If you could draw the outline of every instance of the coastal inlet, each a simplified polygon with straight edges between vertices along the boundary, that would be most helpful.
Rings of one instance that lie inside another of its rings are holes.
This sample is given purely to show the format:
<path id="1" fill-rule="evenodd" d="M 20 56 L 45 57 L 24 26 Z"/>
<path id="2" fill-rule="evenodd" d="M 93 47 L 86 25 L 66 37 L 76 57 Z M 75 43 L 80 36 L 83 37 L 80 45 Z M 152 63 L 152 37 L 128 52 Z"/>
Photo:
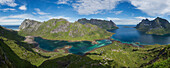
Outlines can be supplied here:
<path id="1" fill-rule="evenodd" d="M 113 42 L 111 40 L 107 39 L 101 40 L 97 40 L 97 42 L 96 40 L 97 44 L 93 44 L 93 43 L 89 41 L 85 41 L 73 42 L 64 41 L 54 40 L 49 40 L 43 39 L 39 37 L 35 37 L 34 40 L 35 41 L 39 44 L 39 48 L 43 49 L 47 51 L 55 51 L 56 49 L 60 49 L 66 47 L 67 46 L 71 46 L 71 48 L 68 48 L 68 52 L 73 54 L 82 55 L 83 55 L 89 51 L 90 51 L 97 48 L 107 45 L 111 44 Z"/>

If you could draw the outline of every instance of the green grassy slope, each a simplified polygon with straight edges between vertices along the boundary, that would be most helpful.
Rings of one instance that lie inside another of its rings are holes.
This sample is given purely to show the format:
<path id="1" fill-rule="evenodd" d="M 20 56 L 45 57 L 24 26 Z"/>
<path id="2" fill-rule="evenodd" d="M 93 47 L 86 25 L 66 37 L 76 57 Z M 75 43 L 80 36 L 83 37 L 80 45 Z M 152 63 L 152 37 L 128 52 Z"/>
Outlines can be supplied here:
<path id="1" fill-rule="evenodd" d="M 141 67 L 139 66 L 144 67 L 145 65 L 145 63 L 147 63 L 154 59 L 154 58 L 158 57 L 157 55 L 160 53 L 162 48 L 166 48 L 168 46 L 153 45 L 155 46 L 151 45 L 153 46 L 147 46 L 143 48 L 135 47 L 130 46 L 122 44 L 116 42 L 108 46 L 101 48 L 98 49 L 92 52 L 92 53 L 97 54 L 103 53 L 102 54 L 101 56 L 89 55 L 88 56 L 95 59 L 101 60 L 105 59 L 103 60 L 111 60 L 115 61 L 112 63 L 108 63 L 109 66 L 110 65 L 114 67 L 115 66 L 131 67 L 133 68 L 136 67 Z M 169 52 L 164 52 L 166 53 L 170 54 L 169 53 L 170 50 L 168 49 L 169 50 L 165 50 Z M 119 64 L 117 65 L 113 64 L 116 62 L 117 63 Z M 162 55 L 159 56 L 165 57 L 166 57 L 167 60 L 167 57 Z M 170 57 L 168 54 L 168 58 Z M 103 65 L 107 65 L 107 64 L 103 64 Z"/>
<path id="2" fill-rule="evenodd" d="M 31 35 L 34 36 L 39 36 L 46 39 L 55 40 L 65 40 L 78 41 L 87 40 L 92 41 L 97 39 L 101 39 L 108 38 L 113 34 L 109 32 L 108 32 L 105 30 L 98 27 L 94 25 L 88 24 L 84 24 L 84 25 L 77 22 L 73 23 L 69 23 L 69 22 L 64 20 L 60 21 L 59 20 L 61 19 L 52 19 L 50 20 L 45 22 L 41 24 L 39 28 L 37 29 L 39 30 L 33 31 L 28 31 L 29 28 L 23 29 L 19 31 L 19 34 L 23 36 Z"/>
<path id="3" fill-rule="evenodd" d="M 107 67 L 119 68 L 124 67 L 137 68 L 141 67 L 142 68 L 152 66 L 153 63 L 154 67 L 157 63 L 157 62 L 162 61 L 162 63 L 166 63 L 164 65 L 163 67 L 170 67 L 168 66 L 164 66 L 169 63 L 167 59 L 170 57 L 169 53 L 170 54 L 169 46 L 165 45 L 151 45 L 147 46 L 140 48 L 142 47 L 135 47 L 128 45 L 123 44 L 116 42 L 113 43 L 113 44 L 100 48 L 99 48 L 95 50 L 90 53 L 89 53 L 85 56 L 81 57 L 83 56 L 73 55 L 69 55 L 62 57 L 50 60 L 45 61 L 41 66 L 40 64 L 40 68 L 57 67 L 63 68 L 68 67 L 66 68 L 78 67 L 76 68 L 82 67 L 87 68 L 91 67 L 102 68 L 109 68 Z"/>
<path id="4" fill-rule="evenodd" d="M 1 58 L 0 56 L 1 60 L 2 61 L 6 62 L 4 64 L 0 64 L 0 67 L 5 68 L 35 68 L 35 66 L 34 66 L 29 62 L 23 59 L 22 59 L 11 50 L 9 46 L 8 48 L 8 45 L 3 42 L 2 41 L 1 39 L 0 43 L 1 47 L 0 45 L 0 54 Z"/>
<path id="5" fill-rule="evenodd" d="M 61 54 L 60 52 L 58 53 L 50 53 L 46 54 L 46 53 L 41 54 L 43 53 L 39 51 L 40 52 L 35 52 L 39 50 L 35 49 L 37 48 L 32 48 L 36 46 L 28 44 L 23 41 L 24 39 L 25 38 L 17 34 L 19 33 L 15 32 L 17 31 L 9 30 L 0 26 L 0 42 L 1 40 L 0 44 L 3 46 L 1 46 L 3 50 L 4 51 L 4 50 L 7 52 L 4 52 L 10 55 L 11 56 L 7 56 L 12 59 L 13 59 L 16 61 L 11 61 L 9 61 L 14 63 L 16 62 L 16 66 L 18 63 L 18 65 L 22 64 L 22 61 L 20 64 L 20 60 L 18 60 L 17 59 L 18 57 L 20 59 L 21 59 L 25 60 L 31 63 L 30 67 L 32 65 L 40 66 L 38 65 L 40 65 L 46 60 L 54 58 L 54 57 L 51 57 L 51 55 L 59 54 L 61 55 L 57 56 L 59 55 L 55 56 L 56 57 L 62 56 L 66 54 Z M 28 66 L 23 63 L 23 64 L 23 66 L 28 67 L 30 66 Z M 9 49 L 12 51 L 14 52 L 12 53 L 10 52 Z M 18 56 L 17 58 L 16 57 L 14 56 Z"/>
<path id="6" fill-rule="evenodd" d="M 170 51 L 170 45 L 147 45 L 143 47 L 136 47 L 125 44 L 124 44 L 117 42 L 116 41 L 109 45 L 104 47 L 102 47 L 92 51 L 85 56 L 81 56 L 67 53 L 64 53 L 64 50 L 59 50 L 59 52 L 43 52 L 41 49 L 31 48 L 35 46 L 28 44 L 24 43 L 26 42 L 22 42 L 24 38 L 18 35 L 17 36 L 17 32 L 9 30 L 3 29 L 5 28 L 0 27 L 0 62 L 5 61 L 5 64 L 0 64 L 0 67 L 4 68 L 5 67 L 24 68 L 32 68 L 36 66 L 36 67 L 43 68 L 63 68 L 68 67 L 66 68 L 71 68 L 75 67 L 80 68 L 80 67 L 87 68 L 91 67 L 96 68 L 104 68 L 117 67 L 115 68 L 126 67 L 137 68 L 141 67 L 143 68 L 147 67 L 151 68 L 156 67 L 170 67 L 170 66 L 168 66 L 170 62 L 169 63 Z M 7 57 L 8 59 L 4 58 Z"/>

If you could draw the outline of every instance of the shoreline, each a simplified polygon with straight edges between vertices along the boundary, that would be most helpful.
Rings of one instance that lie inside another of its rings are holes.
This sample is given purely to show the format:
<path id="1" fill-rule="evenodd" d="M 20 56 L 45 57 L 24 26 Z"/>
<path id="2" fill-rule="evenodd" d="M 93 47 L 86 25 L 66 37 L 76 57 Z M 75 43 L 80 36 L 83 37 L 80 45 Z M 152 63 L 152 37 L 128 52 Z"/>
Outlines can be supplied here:
<path id="1" fill-rule="evenodd" d="M 57 41 L 62 41 L 75 42 L 88 41 L 92 42 L 98 40 L 111 39 L 112 35 L 116 34 L 115 33 L 111 33 L 113 34 L 107 38 L 96 39 L 92 40 L 59 40 Z M 35 37 L 39 37 L 46 40 L 53 40 L 54 41 L 58 39 L 48 39 L 38 36 L 32 36 Z"/>
<path id="2" fill-rule="evenodd" d="M 35 49 L 37 49 L 43 51 L 43 52 L 60 52 L 58 50 L 64 50 L 64 53 L 70 53 L 68 50 L 73 47 L 72 46 L 65 46 L 63 48 L 57 48 L 52 51 L 45 50 L 39 47 L 39 43 L 38 46 L 35 46 Z M 140 43 L 136 42 L 135 44 L 139 45 L 139 46 L 137 46 L 131 43 L 129 45 L 128 43 L 123 43 L 124 42 L 118 41 L 118 40 L 115 40 L 110 37 L 110 38 L 105 38 L 105 39 L 109 39 L 110 41 L 112 41 L 111 45 L 114 42 L 120 43 L 128 46 L 139 47 L 142 48 L 148 45 L 142 45 Z M 86 52 L 86 53 L 84 53 L 84 55 L 81 56 L 85 56 L 88 55 L 90 53 L 100 48 L 108 46 L 109 45 L 102 46 Z M 31 36 L 35 38 L 35 37 L 38 37 L 38 36 Z M 98 39 L 98 40 L 104 40 L 104 39 Z M 93 43 L 93 41 L 89 41 Z M 43 39 L 42 37 L 39 37 Z M 34 39 L 32 39 L 34 41 Z M 97 40 L 95 40 L 96 42 Z M 71 53 L 72 55 L 73 53 Z M 48 40 L 48 39 L 47 39 Z M 60 40 L 61 41 L 61 40 Z M 78 41 L 77 41 L 78 42 Z M 97 44 L 97 43 L 96 43 Z M 110 45 L 110 44 L 109 44 Z"/>
<path id="3" fill-rule="evenodd" d="M 57 50 L 64 50 L 64 53 L 71 53 L 67 50 L 69 49 L 73 46 L 65 46 L 62 48 L 58 48 L 52 51 L 45 50 L 41 48 L 38 46 L 34 48 L 36 49 L 46 53 L 55 52 L 60 52 Z"/>
<path id="4" fill-rule="evenodd" d="M 136 47 L 138 47 L 133 45 L 133 44 L 122 43 L 121 41 L 112 40 L 112 43 L 115 42 L 119 43 L 130 46 Z M 94 51 L 100 48 L 108 46 L 108 45 L 104 45 L 106 46 L 99 47 L 87 52 L 88 53 L 86 53 L 82 56 L 85 56 Z M 108 44 L 110 45 L 112 44 Z"/>

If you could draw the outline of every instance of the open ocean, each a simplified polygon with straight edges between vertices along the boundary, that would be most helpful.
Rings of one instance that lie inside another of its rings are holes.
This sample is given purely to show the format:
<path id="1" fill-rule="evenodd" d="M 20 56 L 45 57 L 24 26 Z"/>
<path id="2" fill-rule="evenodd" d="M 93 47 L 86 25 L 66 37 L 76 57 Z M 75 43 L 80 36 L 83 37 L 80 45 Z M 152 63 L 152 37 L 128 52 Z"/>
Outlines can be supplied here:
<path id="1" fill-rule="evenodd" d="M 19 26 L 21 25 L 0 25 L 6 28 L 15 30 L 19 30 Z"/>

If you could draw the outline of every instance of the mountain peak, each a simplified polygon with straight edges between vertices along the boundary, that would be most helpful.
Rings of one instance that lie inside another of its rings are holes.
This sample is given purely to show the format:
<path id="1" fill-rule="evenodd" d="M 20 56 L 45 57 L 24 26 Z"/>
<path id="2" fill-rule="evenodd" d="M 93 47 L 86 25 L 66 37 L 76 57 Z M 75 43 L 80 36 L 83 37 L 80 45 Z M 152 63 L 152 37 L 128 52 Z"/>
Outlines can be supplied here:
<path id="1" fill-rule="evenodd" d="M 145 18 L 147 19 L 143 19 L 142 21 L 149 21 L 149 19 Z"/>
<path id="2" fill-rule="evenodd" d="M 146 19 L 143 19 L 142 22 L 141 22 L 135 27 L 139 30 L 147 32 L 145 33 L 154 34 L 161 35 L 170 33 L 169 30 L 170 32 L 170 23 L 165 19 L 158 17 L 154 19 L 155 20 L 150 21 Z"/>
<path id="3" fill-rule="evenodd" d="M 103 29 L 109 30 L 113 29 L 117 29 L 118 28 L 114 22 L 105 20 L 97 19 L 92 19 L 88 20 L 85 18 L 81 18 L 83 19 L 79 19 L 78 22 L 82 24 L 91 23 L 89 24 L 95 25 Z"/>

